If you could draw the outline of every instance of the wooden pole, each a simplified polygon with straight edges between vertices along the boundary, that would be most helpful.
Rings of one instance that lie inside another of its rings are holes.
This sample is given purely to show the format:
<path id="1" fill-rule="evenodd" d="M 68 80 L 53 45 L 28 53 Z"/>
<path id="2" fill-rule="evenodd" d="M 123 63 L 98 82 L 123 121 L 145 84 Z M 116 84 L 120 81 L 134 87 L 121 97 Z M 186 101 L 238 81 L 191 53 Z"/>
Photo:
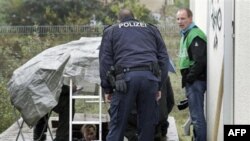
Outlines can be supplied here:
<path id="1" fill-rule="evenodd" d="M 213 141 L 217 141 L 218 136 L 218 132 L 220 120 L 221 111 L 223 99 L 224 87 L 224 81 L 223 83 L 224 79 L 224 59 L 222 62 L 221 76 L 220 79 L 219 88 L 217 101 L 216 110 L 215 119 L 213 131 L 214 131 L 213 134 Z"/>

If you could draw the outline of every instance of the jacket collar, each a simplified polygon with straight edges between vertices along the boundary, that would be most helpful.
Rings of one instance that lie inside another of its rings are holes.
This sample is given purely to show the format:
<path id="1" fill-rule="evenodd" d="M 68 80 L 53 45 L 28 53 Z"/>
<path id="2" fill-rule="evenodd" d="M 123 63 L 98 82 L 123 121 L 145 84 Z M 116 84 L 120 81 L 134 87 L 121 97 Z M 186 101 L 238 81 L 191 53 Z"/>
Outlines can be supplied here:
<path id="1" fill-rule="evenodd" d="M 130 20 L 134 21 L 138 21 L 131 16 L 128 17 L 126 17 L 121 20 L 121 22 L 132 21 Z"/>
<path id="2" fill-rule="evenodd" d="M 180 31 L 180 34 L 183 36 L 191 29 L 196 25 L 192 22 L 188 27 Z"/>

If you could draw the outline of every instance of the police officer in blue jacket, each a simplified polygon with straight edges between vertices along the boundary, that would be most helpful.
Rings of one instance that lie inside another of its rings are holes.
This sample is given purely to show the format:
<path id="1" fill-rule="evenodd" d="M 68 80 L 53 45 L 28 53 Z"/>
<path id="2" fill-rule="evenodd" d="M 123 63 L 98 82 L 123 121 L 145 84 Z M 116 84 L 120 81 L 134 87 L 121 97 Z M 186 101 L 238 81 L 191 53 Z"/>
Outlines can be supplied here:
<path id="1" fill-rule="evenodd" d="M 160 89 L 163 81 L 167 78 L 168 69 L 170 65 L 169 58 L 166 47 L 159 31 L 155 26 L 145 23 L 139 21 L 134 18 L 132 11 L 123 8 L 118 15 L 120 22 L 111 26 L 107 27 L 104 31 L 100 48 L 99 56 L 100 70 L 101 85 L 104 91 L 105 95 L 112 95 L 111 103 L 109 111 L 110 117 L 111 118 L 109 128 L 109 132 L 106 138 L 107 141 L 123 141 L 125 131 L 128 117 L 134 104 L 136 104 L 138 114 L 137 118 L 138 124 L 137 128 L 139 141 L 153 141 L 154 137 L 155 127 L 159 119 L 159 112 L 158 101 L 161 97 L 161 93 Z"/>

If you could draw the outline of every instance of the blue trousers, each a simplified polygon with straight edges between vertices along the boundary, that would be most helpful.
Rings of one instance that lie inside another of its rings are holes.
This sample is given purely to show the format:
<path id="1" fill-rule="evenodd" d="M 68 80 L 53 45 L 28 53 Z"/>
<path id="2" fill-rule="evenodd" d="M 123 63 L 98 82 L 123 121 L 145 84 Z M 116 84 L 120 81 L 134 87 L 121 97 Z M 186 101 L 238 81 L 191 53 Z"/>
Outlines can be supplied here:
<path id="1" fill-rule="evenodd" d="M 197 80 L 192 84 L 187 83 L 186 86 L 186 95 L 188 99 L 189 109 L 192 122 L 194 129 L 194 131 L 195 141 L 206 141 L 207 130 L 206 121 L 204 113 L 204 95 L 206 91 L 206 82 Z"/>
<path id="2" fill-rule="evenodd" d="M 127 126 L 128 117 L 130 114 L 131 110 L 135 102 L 136 104 L 138 113 L 137 120 L 138 126 L 137 124 L 138 130 L 137 128 L 138 134 L 138 141 L 153 141 L 154 137 L 155 127 L 158 122 L 159 118 L 159 109 L 157 101 L 155 96 L 158 90 L 158 79 L 149 71 L 135 71 L 131 72 L 127 72 L 124 79 L 126 80 L 127 88 L 127 93 L 115 92 L 112 97 L 109 112 L 111 119 L 109 127 L 109 132 L 106 138 L 107 141 L 123 141 L 124 135 L 125 130 Z"/>

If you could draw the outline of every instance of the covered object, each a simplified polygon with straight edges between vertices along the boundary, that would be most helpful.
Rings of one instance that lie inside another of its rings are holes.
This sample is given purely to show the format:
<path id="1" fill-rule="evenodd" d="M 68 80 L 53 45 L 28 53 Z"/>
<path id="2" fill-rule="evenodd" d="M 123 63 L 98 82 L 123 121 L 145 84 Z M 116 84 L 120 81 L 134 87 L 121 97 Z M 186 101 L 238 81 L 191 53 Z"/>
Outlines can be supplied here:
<path id="1" fill-rule="evenodd" d="M 38 120 L 53 109 L 57 104 L 60 94 L 62 85 L 64 84 L 69 85 L 69 81 L 70 77 L 78 88 L 82 87 L 83 81 L 99 84 L 100 83 L 99 76 L 99 63 L 98 58 L 99 52 L 99 48 L 101 41 L 101 37 L 83 37 L 78 40 L 74 41 L 47 49 L 42 52 L 31 59 L 13 72 L 13 75 L 8 83 L 8 89 L 11 98 L 11 102 L 20 113 L 25 122 L 30 126 L 35 125 Z"/>

